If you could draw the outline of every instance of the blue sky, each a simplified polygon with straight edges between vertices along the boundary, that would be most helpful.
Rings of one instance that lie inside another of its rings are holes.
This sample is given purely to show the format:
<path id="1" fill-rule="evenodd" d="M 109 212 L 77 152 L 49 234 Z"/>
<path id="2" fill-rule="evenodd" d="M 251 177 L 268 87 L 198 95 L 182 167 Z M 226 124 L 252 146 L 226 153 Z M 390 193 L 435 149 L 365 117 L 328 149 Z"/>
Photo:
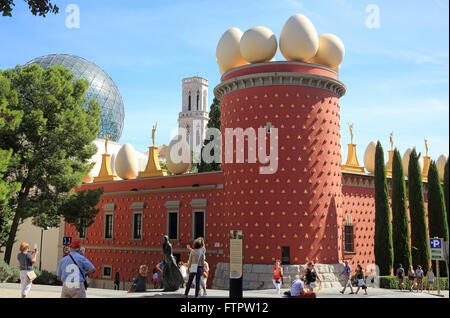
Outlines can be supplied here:
<path id="1" fill-rule="evenodd" d="M 45 17 L 33 17 L 22 0 L 17 0 L 12 18 L 0 16 L 0 35 L 2 42 L 0 53 L 0 69 L 10 68 L 39 56 L 54 53 L 65 53 L 77 55 L 92 61 L 105 70 L 118 85 L 124 101 L 126 118 L 120 143 L 130 142 L 137 150 L 145 151 L 150 144 L 151 126 L 158 120 L 157 144 L 168 143 L 170 134 L 177 126 L 178 113 L 181 109 L 181 79 L 198 74 L 209 79 L 209 104 L 213 97 L 213 88 L 221 81 L 215 58 L 216 45 L 223 32 L 234 26 L 244 31 L 253 26 L 262 25 L 271 29 L 278 37 L 286 20 L 295 13 L 301 13 L 309 17 L 319 33 L 332 33 L 341 38 L 346 48 L 346 55 L 340 71 L 340 79 L 347 87 L 347 93 L 341 100 L 341 136 L 345 154 L 350 139 L 347 123 L 354 123 L 354 140 L 358 145 L 358 155 L 361 165 L 366 146 L 372 140 L 380 140 L 385 150 L 389 149 L 389 133 L 394 130 L 394 144 L 403 153 L 409 147 L 417 147 L 418 151 L 425 152 L 423 139 L 427 137 L 432 159 L 449 152 L 449 5 L 447 0 L 412 1 L 366 0 L 248 0 L 230 1 L 201 0 L 123 1 L 89 0 L 52 1 L 60 7 L 60 14 Z M 66 28 L 66 6 L 72 3 L 80 7 L 80 29 Z M 370 3 L 379 6 L 380 28 L 367 28 L 366 21 L 370 13 L 365 10 Z M 275 59 L 285 60 L 278 51 Z"/>

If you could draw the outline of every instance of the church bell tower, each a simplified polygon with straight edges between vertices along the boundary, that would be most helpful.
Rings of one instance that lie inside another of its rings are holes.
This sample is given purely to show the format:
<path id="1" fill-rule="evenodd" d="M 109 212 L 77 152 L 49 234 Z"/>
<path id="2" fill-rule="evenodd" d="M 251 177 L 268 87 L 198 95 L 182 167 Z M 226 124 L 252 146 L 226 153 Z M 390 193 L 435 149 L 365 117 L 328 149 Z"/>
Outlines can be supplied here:
<path id="1" fill-rule="evenodd" d="M 200 155 L 201 149 L 205 135 L 206 127 L 209 119 L 208 106 L 207 107 L 208 99 L 208 80 L 199 76 L 195 76 L 182 79 L 182 110 L 179 114 L 178 123 L 178 127 L 186 130 L 186 141 L 189 143 L 191 151 L 193 151 L 194 155 Z"/>

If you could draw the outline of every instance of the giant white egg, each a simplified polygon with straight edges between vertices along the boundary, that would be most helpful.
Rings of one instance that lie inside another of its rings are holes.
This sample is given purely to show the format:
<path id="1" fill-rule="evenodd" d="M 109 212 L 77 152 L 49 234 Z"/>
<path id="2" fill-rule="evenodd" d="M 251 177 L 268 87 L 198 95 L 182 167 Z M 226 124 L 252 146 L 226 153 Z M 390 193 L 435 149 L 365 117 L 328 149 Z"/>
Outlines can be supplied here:
<path id="1" fill-rule="evenodd" d="M 436 164 L 437 168 L 440 179 L 442 181 L 444 180 L 445 166 L 447 162 L 448 158 L 448 156 L 447 154 L 443 154 L 437 159 Z"/>
<path id="2" fill-rule="evenodd" d="M 267 62 L 271 61 L 275 55 L 277 50 L 277 40 L 275 34 L 269 29 L 263 26 L 255 26 L 244 33 L 241 38 L 240 43 L 240 51 L 242 56 L 246 61 L 250 63 Z"/>
<path id="3" fill-rule="evenodd" d="M 411 152 L 415 149 L 411 147 L 406 150 L 402 158 L 402 162 L 404 173 L 404 174 L 407 178 L 409 174 L 409 164 Z M 423 173 L 424 163 L 423 157 L 421 156 L 418 161 L 420 169 L 420 172 Z"/>
<path id="4" fill-rule="evenodd" d="M 115 158 L 115 171 L 120 178 L 126 180 L 130 179 L 134 179 L 138 173 L 138 168 L 137 161 L 135 153 L 135 149 L 128 143 L 127 143 L 121 147 Z"/>
<path id="5" fill-rule="evenodd" d="M 285 24 L 281 32 L 279 41 L 280 51 L 287 61 L 301 61 L 305 62 L 314 57 L 319 49 L 319 40 L 317 32 L 311 21 L 305 16 L 301 14 L 292 15 Z"/>
<path id="6" fill-rule="evenodd" d="M 93 176 L 94 178 L 93 174 L 92 169 L 83 179 L 82 183 L 84 184 L 91 183 L 93 180 Z"/>
<path id="7" fill-rule="evenodd" d="M 410 158 L 411 152 L 412 152 L 414 148 L 411 147 L 406 150 L 402 158 L 402 161 L 404 173 L 405 176 L 408 177 L 408 170 Z"/>
<path id="8" fill-rule="evenodd" d="M 110 158 L 110 163 L 111 171 L 113 175 L 116 175 L 115 166 L 116 153 L 113 153 Z"/>
<path id="9" fill-rule="evenodd" d="M 191 165 L 191 154 L 189 145 L 184 138 L 179 135 L 174 137 L 167 148 L 166 155 L 166 166 L 169 171 L 173 174 L 177 175 L 186 173 L 190 169 Z"/>
<path id="10" fill-rule="evenodd" d="M 377 143 L 376 141 L 371 141 L 367 147 L 365 151 L 364 158 L 364 163 L 365 169 L 369 172 L 373 174 L 375 169 L 375 155 Z"/>
<path id="11" fill-rule="evenodd" d="M 243 33 L 239 28 L 233 27 L 228 30 L 223 34 L 218 43 L 216 50 L 216 58 L 221 74 L 226 72 L 231 69 L 244 65 L 249 63 L 241 56 L 240 50 L 240 41 Z"/>
<path id="12" fill-rule="evenodd" d="M 332 68 L 338 68 L 342 62 L 344 58 L 345 54 L 345 50 L 343 42 L 336 36 L 332 34 L 320 34 L 319 37 L 319 47 L 317 52 L 315 56 L 310 60 L 308 62 L 319 64 Z"/>

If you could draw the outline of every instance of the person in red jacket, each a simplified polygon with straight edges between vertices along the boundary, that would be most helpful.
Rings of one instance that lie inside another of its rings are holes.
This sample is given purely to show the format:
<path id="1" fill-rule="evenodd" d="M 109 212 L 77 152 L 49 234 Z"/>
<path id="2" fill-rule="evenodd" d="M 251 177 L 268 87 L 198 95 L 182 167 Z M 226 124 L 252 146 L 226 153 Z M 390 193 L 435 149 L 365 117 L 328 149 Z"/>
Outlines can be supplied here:
<path id="1" fill-rule="evenodd" d="M 276 260 L 275 265 L 273 268 L 273 283 L 276 289 L 276 293 L 279 294 L 281 294 L 281 289 L 283 274 L 283 270 L 281 266 L 280 265 L 280 260 Z"/>

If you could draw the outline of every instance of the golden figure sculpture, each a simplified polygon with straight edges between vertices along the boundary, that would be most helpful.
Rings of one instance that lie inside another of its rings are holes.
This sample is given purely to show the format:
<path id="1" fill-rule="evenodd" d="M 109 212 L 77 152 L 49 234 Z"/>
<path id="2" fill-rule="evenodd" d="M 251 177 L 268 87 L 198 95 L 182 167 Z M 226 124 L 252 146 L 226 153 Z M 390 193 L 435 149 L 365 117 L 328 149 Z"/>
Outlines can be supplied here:
<path id="1" fill-rule="evenodd" d="M 391 150 L 393 150 L 393 132 L 390 133 L 390 138 Z"/>
<path id="2" fill-rule="evenodd" d="M 107 134 L 105 137 L 105 154 L 109 153 L 107 151 L 107 149 L 109 139 L 109 135 Z"/>
<path id="3" fill-rule="evenodd" d="M 351 144 L 353 144 L 353 136 L 354 138 L 353 129 L 353 125 L 354 127 L 353 122 L 352 124 L 348 124 L 350 132 L 351 138 Z"/>
<path id="4" fill-rule="evenodd" d="M 427 139 L 424 139 L 426 152 L 426 156 L 428 157 L 428 143 Z"/>
<path id="5" fill-rule="evenodd" d="M 153 125 L 152 132 L 152 138 L 153 146 L 155 146 L 155 136 L 157 125 L 157 121 L 155 125 Z"/>

